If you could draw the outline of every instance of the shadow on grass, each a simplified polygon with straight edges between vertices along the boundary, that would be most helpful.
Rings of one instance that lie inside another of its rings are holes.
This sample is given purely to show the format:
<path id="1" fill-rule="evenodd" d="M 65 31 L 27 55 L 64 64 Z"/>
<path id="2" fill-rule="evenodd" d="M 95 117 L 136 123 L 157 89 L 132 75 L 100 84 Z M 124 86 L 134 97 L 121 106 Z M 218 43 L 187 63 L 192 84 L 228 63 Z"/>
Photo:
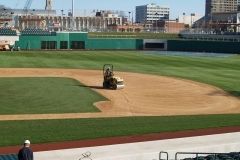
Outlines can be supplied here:
<path id="1" fill-rule="evenodd" d="M 229 93 L 239 98 L 240 98 L 240 91 L 229 91 Z"/>
<path id="2" fill-rule="evenodd" d="M 207 95 L 212 96 L 234 96 L 240 99 L 240 91 L 228 91 L 225 93 L 221 91 L 215 91 L 210 93 Z"/>

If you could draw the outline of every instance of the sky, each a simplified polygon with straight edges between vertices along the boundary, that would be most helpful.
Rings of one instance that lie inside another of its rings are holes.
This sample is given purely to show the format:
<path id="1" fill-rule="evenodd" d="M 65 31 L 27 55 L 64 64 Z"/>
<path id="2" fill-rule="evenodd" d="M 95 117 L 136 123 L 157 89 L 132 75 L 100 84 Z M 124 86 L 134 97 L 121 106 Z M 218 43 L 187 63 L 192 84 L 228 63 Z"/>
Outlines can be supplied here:
<path id="1" fill-rule="evenodd" d="M 205 0 L 75 0 L 75 8 L 76 12 L 86 10 L 95 10 L 97 9 L 102 10 L 106 9 L 107 10 L 120 10 L 128 12 L 130 11 L 134 11 L 135 7 L 135 6 L 147 4 L 151 3 L 155 3 L 159 5 L 162 5 L 170 7 L 170 18 L 173 19 L 178 18 L 178 16 L 184 14 L 182 13 L 186 13 L 186 15 L 190 15 L 191 13 L 195 13 L 199 15 L 204 15 L 205 9 Z M 71 0 L 53 0 L 53 8 L 57 10 L 59 13 L 62 9 L 67 13 L 71 8 Z M 25 2 L 28 0 L 0 0 L 0 4 L 13 8 L 24 8 Z M 32 4 L 31 9 L 43 9 L 45 6 L 45 0 L 33 0 Z"/>

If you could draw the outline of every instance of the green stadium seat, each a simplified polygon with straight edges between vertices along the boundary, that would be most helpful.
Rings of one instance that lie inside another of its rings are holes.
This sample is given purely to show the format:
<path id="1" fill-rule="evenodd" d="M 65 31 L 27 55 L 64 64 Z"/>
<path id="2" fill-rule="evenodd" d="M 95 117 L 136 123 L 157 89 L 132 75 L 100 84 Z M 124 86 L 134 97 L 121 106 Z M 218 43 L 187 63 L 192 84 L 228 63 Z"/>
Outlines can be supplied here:
<path id="1" fill-rule="evenodd" d="M 20 33 L 23 35 L 31 35 L 29 36 L 33 35 L 32 36 L 36 35 L 43 36 L 49 36 L 56 35 L 56 32 L 50 32 L 46 30 L 38 29 L 30 29 L 28 28 L 24 30 Z"/>
<path id="2" fill-rule="evenodd" d="M 18 160 L 17 154 L 7 154 L 5 155 L 0 155 L 0 160 Z"/>

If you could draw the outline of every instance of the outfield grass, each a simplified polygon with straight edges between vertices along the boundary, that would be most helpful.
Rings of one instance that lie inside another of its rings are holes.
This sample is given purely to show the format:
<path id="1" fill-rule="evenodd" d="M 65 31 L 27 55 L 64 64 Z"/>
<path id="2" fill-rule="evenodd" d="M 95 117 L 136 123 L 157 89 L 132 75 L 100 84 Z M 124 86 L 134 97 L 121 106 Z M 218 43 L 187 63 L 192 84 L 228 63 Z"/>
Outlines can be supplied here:
<path id="1" fill-rule="evenodd" d="M 223 58 L 219 57 L 196 57 L 166 56 L 150 54 L 145 54 L 144 52 L 134 51 L 77 51 L 65 53 L 66 52 L 39 52 L 5 52 L 0 54 L 0 68 L 73 68 L 96 69 L 101 70 L 104 63 L 112 63 L 117 70 L 169 76 L 184 78 L 210 84 L 223 89 L 236 96 L 240 96 L 240 56 L 232 56 Z M 18 121 L 8 121 L 0 122 L 0 146 L 6 146 L 20 144 L 23 139 L 30 139 L 34 143 L 40 143 L 57 141 L 74 140 L 129 135 L 139 135 L 149 133 L 156 133 L 169 131 L 188 130 L 203 128 L 230 126 L 240 126 L 240 114 L 234 115 L 217 115 L 195 116 L 156 117 L 139 117 L 95 119 L 54 120 Z"/>
<path id="2" fill-rule="evenodd" d="M 89 38 L 126 38 L 143 39 L 168 39 L 166 40 L 175 39 L 179 39 L 179 35 L 178 34 L 168 33 L 160 33 L 142 32 L 138 33 L 126 32 L 91 32 L 88 34 Z"/>
<path id="3" fill-rule="evenodd" d="M 161 117 L 142 117 L 120 118 L 109 118 L 87 119 L 80 119 L 58 120 L 45 120 L 23 121 L 8 121 L 0 122 L 0 126 L 1 130 L 0 135 L 0 146 L 6 146 L 19 145 L 25 139 L 30 139 L 32 143 L 39 143 L 54 142 L 76 140 L 93 139 L 106 137 L 110 137 L 132 135 L 140 135 L 150 133 L 156 133 L 176 131 L 185 130 L 192 130 L 205 128 L 209 128 L 229 126 L 240 126 L 240 115 L 210 115 L 208 116 L 183 116 Z"/>
<path id="4" fill-rule="evenodd" d="M 68 78 L 0 78 L 0 114 L 33 114 L 56 113 L 69 113 L 92 112 L 100 112 L 93 104 L 95 102 L 106 100 L 106 99 L 90 89 L 84 86 L 76 80 Z"/>

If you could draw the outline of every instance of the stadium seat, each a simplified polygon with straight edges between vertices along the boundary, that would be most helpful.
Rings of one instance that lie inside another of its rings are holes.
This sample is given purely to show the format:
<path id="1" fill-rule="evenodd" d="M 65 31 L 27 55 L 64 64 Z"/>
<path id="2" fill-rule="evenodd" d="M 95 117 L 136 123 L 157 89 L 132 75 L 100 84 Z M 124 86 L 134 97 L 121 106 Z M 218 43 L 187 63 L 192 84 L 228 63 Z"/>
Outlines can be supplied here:
<path id="1" fill-rule="evenodd" d="M 56 32 L 52 32 L 45 30 L 39 29 L 35 29 L 27 28 L 21 32 L 21 35 L 27 35 L 32 36 L 30 35 L 34 36 L 36 35 L 43 36 L 51 36 L 56 35 Z"/>
<path id="2" fill-rule="evenodd" d="M 18 160 L 17 154 L 7 154 L 5 155 L 0 155 L 0 160 Z"/>

